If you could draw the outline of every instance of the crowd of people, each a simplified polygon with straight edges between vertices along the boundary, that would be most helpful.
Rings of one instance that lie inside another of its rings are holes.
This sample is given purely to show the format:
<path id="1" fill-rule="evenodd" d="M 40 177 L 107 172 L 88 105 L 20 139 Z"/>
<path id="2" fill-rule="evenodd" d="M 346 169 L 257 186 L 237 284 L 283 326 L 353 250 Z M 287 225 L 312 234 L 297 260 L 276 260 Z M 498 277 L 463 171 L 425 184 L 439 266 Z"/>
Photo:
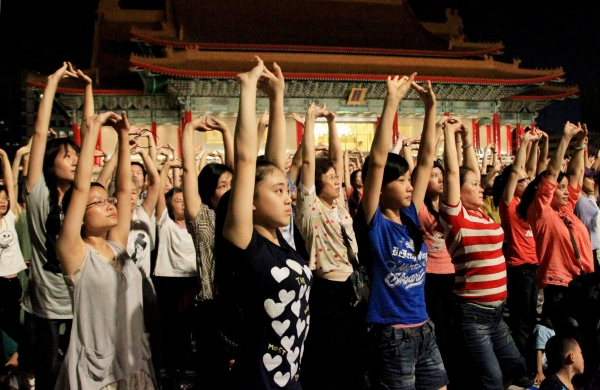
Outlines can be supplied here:
<path id="1" fill-rule="evenodd" d="M 287 156 L 283 72 L 275 62 L 270 68 L 257 57 L 251 70 L 236 77 L 241 89 L 234 133 L 223 121 L 209 116 L 190 120 L 181 131 L 181 157 L 154 142 L 152 134 L 129 124 L 126 111 L 95 113 L 91 79 L 67 62 L 47 79 L 31 141 L 17 152 L 12 165 L 5 151 L 0 150 L 3 178 L 0 187 L 0 333 L 4 369 L 1 387 L 33 389 L 182 389 L 185 370 L 194 369 L 196 389 L 299 389 L 312 390 L 413 389 L 505 389 L 513 383 L 545 389 L 595 389 L 600 387 L 600 277 L 600 210 L 598 206 L 600 159 L 588 155 L 586 126 L 567 122 L 557 148 L 549 155 L 549 136 L 538 128 L 525 132 L 511 164 L 503 166 L 493 143 L 486 147 L 481 163 L 474 147 L 473 135 L 456 116 L 436 116 L 437 102 L 431 82 L 415 83 L 416 74 L 388 77 L 382 114 L 366 159 L 354 150 L 344 150 L 336 128 L 336 113 L 313 103 L 303 115 L 292 115 L 304 128 L 302 141 L 292 156 Z M 84 92 L 81 145 L 48 129 L 55 93 L 62 78 L 79 79 Z M 425 109 L 422 132 L 416 140 L 402 136 L 392 145 L 394 115 L 410 88 L 418 95 Z M 209 163 L 201 145 L 194 146 L 194 132 L 220 132 L 224 148 L 220 163 Z M 112 127 L 118 140 L 114 155 L 96 167 L 96 144 L 102 127 Z M 315 145 L 315 122 L 324 117 L 329 128 L 327 146 Z M 269 111 L 256 118 L 257 90 L 269 97 Z M 268 127 L 264 156 L 259 154 L 261 138 Z"/>

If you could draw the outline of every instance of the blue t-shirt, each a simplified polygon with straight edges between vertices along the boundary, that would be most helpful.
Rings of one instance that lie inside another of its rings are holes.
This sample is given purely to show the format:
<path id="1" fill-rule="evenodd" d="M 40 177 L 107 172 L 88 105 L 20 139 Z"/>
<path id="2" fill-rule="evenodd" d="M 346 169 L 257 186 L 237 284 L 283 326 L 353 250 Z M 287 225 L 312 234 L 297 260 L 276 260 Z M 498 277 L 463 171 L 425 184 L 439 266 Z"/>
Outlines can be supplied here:
<path id="1" fill-rule="evenodd" d="M 361 257 L 366 263 L 371 283 L 371 287 L 366 319 L 368 323 L 385 324 L 402 324 L 409 325 L 423 323 L 428 319 L 425 303 L 424 294 L 425 272 L 428 258 L 426 244 L 422 243 L 419 254 L 415 255 L 414 241 L 409 235 L 407 227 L 384 218 L 378 206 L 370 225 L 366 220 L 361 206 L 354 219 L 354 225 Z M 410 218 L 419 229 L 420 225 L 415 207 L 412 202 L 409 208 L 400 210 L 404 218 Z"/>

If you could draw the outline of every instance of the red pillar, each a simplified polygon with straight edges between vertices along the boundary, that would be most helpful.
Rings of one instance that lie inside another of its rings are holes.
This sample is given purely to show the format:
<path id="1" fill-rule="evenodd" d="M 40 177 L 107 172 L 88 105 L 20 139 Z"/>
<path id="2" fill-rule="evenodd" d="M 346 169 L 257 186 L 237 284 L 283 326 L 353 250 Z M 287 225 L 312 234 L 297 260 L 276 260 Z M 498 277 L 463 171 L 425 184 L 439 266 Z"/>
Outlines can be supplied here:
<path id="1" fill-rule="evenodd" d="M 184 118 L 185 120 L 184 125 L 192 121 L 192 112 L 190 110 L 186 110 L 185 113 Z"/>
<path id="2" fill-rule="evenodd" d="M 79 126 L 77 123 L 73 123 L 72 127 L 73 131 L 73 139 L 75 143 L 79 146 L 81 146 L 81 134 Z"/>
<path id="3" fill-rule="evenodd" d="M 520 148 L 521 144 L 521 139 L 520 137 L 522 130 L 520 123 L 517 123 L 516 126 L 515 130 L 516 142 L 516 146 L 517 150 Z"/>
<path id="4" fill-rule="evenodd" d="M 157 124 L 154 120 L 151 124 L 151 131 L 155 144 L 157 141 Z"/>
<path id="5" fill-rule="evenodd" d="M 480 139 L 479 129 L 479 125 L 476 119 L 472 118 L 472 125 L 473 139 L 474 149 L 476 149 L 476 150 L 480 148 L 480 142 L 479 137 Z"/>
<path id="6" fill-rule="evenodd" d="M 302 142 L 303 137 L 303 133 L 304 127 L 301 123 L 297 122 L 295 122 L 296 124 L 296 135 L 297 147 L 299 147 L 301 142 Z"/>
<path id="7" fill-rule="evenodd" d="M 492 142 L 492 136 L 491 125 L 486 125 L 486 133 L 487 143 L 486 145 Z"/>
<path id="8" fill-rule="evenodd" d="M 506 127 L 507 141 L 507 155 L 511 155 L 513 154 L 512 145 L 512 130 L 510 125 L 507 125 Z"/>
<path id="9" fill-rule="evenodd" d="M 102 151 L 102 127 L 101 127 L 99 132 L 96 146 L 96 150 L 98 151 Z M 94 159 L 94 165 L 98 165 L 101 166 L 102 164 L 102 157 L 100 156 L 95 156 Z"/>
<path id="10" fill-rule="evenodd" d="M 503 152 L 501 143 L 500 128 L 500 124 L 498 112 L 493 114 L 493 119 L 492 123 L 493 127 L 493 141 L 496 145 L 497 146 L 497 150 L 500 154 Z"/>

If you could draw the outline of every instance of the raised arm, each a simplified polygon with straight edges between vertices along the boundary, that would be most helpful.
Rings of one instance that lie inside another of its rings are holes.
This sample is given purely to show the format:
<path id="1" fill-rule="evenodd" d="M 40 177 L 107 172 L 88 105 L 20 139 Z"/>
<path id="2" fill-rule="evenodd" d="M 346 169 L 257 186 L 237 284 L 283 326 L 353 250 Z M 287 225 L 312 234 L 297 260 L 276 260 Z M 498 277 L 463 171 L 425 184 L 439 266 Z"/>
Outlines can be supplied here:
<path id="1" fill-rule="evenodd" d="M 323 114 L 327 120 L 328 126 L 329 159 L 332 163 L 337 176 L 342 177 L 344 174 L 344 163 L 343 152 L 340 138 L 339 137 L 335 120 L 335 113 L 331 111 L 327 110 Z M 340 196 L 343 197 L 343 194 L 340 190 Z"/>
<path id="2" fill-rule="evenodd" d="M 515 159 L 513 162 L 511 172 L 502 195 L 502 198 L 506 204 L 510 204 L 513 198 L 518 183 L 520 170 L 523 169 L 526 158 L 527 151 L 529 143 L 539 139 L 539 135 L 528 132 L 521 136 L 521 145 L 517 152 Z M 530 175 L 528 171 L 526 175 Z"/>
<path id="3" fill-rule="evenodd" d="M 495 148 L 495 144 L 491 143 L 484 148 L 484 152 L 482 157 L 482 161 L 480 171 L 481 175 L 483 175 L 487 174 L 487 169 L 490 160 L 489 157 L 492 145 L 494 145 L 494 149 Z"/>
<path id="4" fill-rule="evenodd" d="M 549 139 L 548 134 L 540 130 L 537 131 L 541 134 L 539 145 L 540 149 L 539 158 L 537 165 L 536 174 L 537 175 L 541 173 L 547 169 L 548 162 L 549 148 Z"/>
<path id="5" fill-rule="evenodd" d="M 444 180 L 443 199 L 446 204 L 453 206 L 457 205 L 460 201 L 460 175 L 457 154 L 456 133 L 460 131 L 463 127 L 461 122 L 457 118 L 449 117 L 444 124 L 444 151 L 443 155 L 444 163 Z"/>
<path id="6" fill-rule="evenodd" d="M 253 207 L 256 167 L 257 154 L 256 119 L 256 101 L 257 83 L 263 73 L 264 65 L 261 59 L 256 56 L 257 65 L 249 72 L 238 75 L 237 79 L 241 86 L 240 91 L 239 107 L 235 135 L 234 176 L 233 174 L 228 210 L 224 226 L 223 234 L 226 239 L 239 248 L 246 249 L 251 241 L 253 230 Z"/>
<path id="7" fill-rule="evenodd" d="M 160 183 L 159 187 L 163 189 L 159 194 L 157 202 L 156 211 L 157 218 L 163 215 L 162 214 L 166 208 L 166 204 L 165 193 L 164 189 L 166 186 L 168 175 L 171 168 L 181 165 L 181 160 L 166 160 L 165 164 L 164 164 L 160 173 L 160 179 L 159 183 Z M 185 197 L 184 200 L 185 203 Z"/>
<path id="8" fill-rule="evenodd" d="M 212 129 L 207 126 L 201 118 L 197 118 L 186 124 L 183 130 L 181 138 L 182 165 L 183 173 L 183 194 L 185 207 L 184 211 L 187 219 L 194 219 L 197 215 L 200 209 L 201 203 L 201 199 L 198 190 L 198 174 L 195 165 L 195 153 L 193 143 L 194 131 L 211 131 Z M 205 152 L 201 159 L 206 160 L 206 156 L 209 152 Z"/>
<path id="9" fill-rule="evenodd" d="M 380 122 L 375 133 L 369 157 L 367 178 L 363 178 L 364 185 L 363 190 L 362 206 L 367 222 L 371 222 L 378 207 L 384 173 L 389 147 L 389 141 L 392 135 L 393 120 L 401 100 L 405 96 L 413 81 L 417 73 L 413 73 L 409 77 L 405 76 L 401 77 L 397 76 L 387 78 L 387 90 Z"/>
<path id="10" fill-rule="evenodd" d="M 473 132 L 467 129 L 463 125 L 460 133 L 462 141 L 463 159 L 463 165 L 467 167 L 472 169 L 477 175 L 479 178 L 481 174 L 480 175 L 478 160 L 474 147 L 473 142 Z M 492 165 L 496 166 L 495 165 L 496 149 L 492 147 Z"/>
<path id="11" fill-rule="evenodd" d="M 118 156 L 119 148 L 119 143 L 117 142 L 114 152 L 110 159 L 106 161 L 103 168 L 96 181 L 100 184 L 107 188 L 108 188 L 115 169 L 117 165 Z"/>
<path id="12" fill-rule="evenodd" d="M 302 158 L 301 181 L 302 185 L 307 189 L 311 189 L 315 182 L 315 164 L 314 127 L 316 118 L 323 115 L 326 108 L 325 103 L 321 108 L 312 103 L 308 108 L 304 124 L 305 127 L 303 135 L 302 146 Z"/>
<path id="13" fill-rule="evenodd" d="M 30 152 L 31 145 L 28 144 L 18 149 L 15 155 L 15 159 L 13 160 L 12 167 L 12 175 L 14 182 L 14 187 L 18 190 L 19 176 L 22 159 L 23 160 L 23 156 L 28 155 Z M 23 167 L 22 175 L 26 177 L 25 165 Z"/>
<path id="14" fill-rule="evenodd" d="M 216 130 L 222 134 L 224 149 L 224 157 L 223 164 L 233 169 L 234 165 L 234 151 L 233 138 L 229 129 L 229 128 L 225 122 L 220 120 L 213 117 L 207 117 L 205 123 L 208 128 L 212 130 Z"/>
<path id="15" fill-rule="evenodd" d="M 265 156 L 266 160 L 277 166 L 280 169 L 285 172 L 285 166 L 286 158 L 285 154 L 286 132 L 286 124 L 284 110 L 284 92 L 285 84 L 283 75 L 280 67 L 275 63 L 273 63 L 273 73 L 264 67 L 263 73 L 259 87 L 269 98 L 269 122 L 268 126 L 269 130 L 265 148 Z"/>
<path id="16" fill-rule="evenodd" d="M 536 175 L 539 153 L 540 132 L 534 130 L 535 137 L 531 142 L 528 151 L 527 160 L 524 164 L 524 168 L 526 172 L 528 177 L 532 177 Z M 514 167 L 514 161 L 513 164 Z"/>
<path id="17" fill-rule="evenodd" d="M 92 176 L 95 147 L 101 127 L 106 122 L 108 118 L 120 119 L 117 115 L 111 112 L 106 112 L 100 115 L 94 115 L 86 119 L 86 125 L 88 132 L 86 136 L 83 140 L 72 186 L 72 191 L 71 200 L 65 213 L 65 216 L 57 239 L 56 246 L 57 255 L 61 265 L 61 270 L 64 275 L 71 275 L 80 266 L 86 255 L 87 251 L 83 240 L 80 233 L 90 189 L 90 177 Z"/>
<path id="18" fill-rule="evenodd" d="M 572 138 L 583 129 L 572 123 L 568 122 L 564 125 L 563 134 L 558 146 L 553 154 L 545 172 L 545 176 L 548 181 L 552 183 L 556 183 L 562 165 L 565 153 L 567 149 Z"/>
<path id="19" fill-rule="evenodd" d="M 575 134 L 576 142 L 573 153 L 569 162 L 567 170 L 567 174 L 569 178 L 569 184 L 573 187 L 581 186 L 583 181 L 584 171 L 585 167 L 584 160 L 584 150 L 587 145 L 587 136 L 588 132 L 586 124 L 580 127 L 578 126 L 579 131 Z"/>
<path id="20" fill-rule="evenodd" d="M 270 119 L 268 109 L 263 112 L 263 113 L 259 119 L 257 127 L 257 154 L 260 149 L 261 144 L 263 136 L 269 125 L 269 121 Z"/>
<path id="21" fill-rule="evenodd" d="M 84 123 L 85 119 L 93 115 L 95 111 L 93 95 L 92 82 L 91 78 L 78 69 L 76 72 L 78 78 L 84 85 L 83 87 L 84 91 L 84 98 L 82 118 L 81 128 L 84 128 Z"/>
<path id="22" fill-rule="evenodd" d="M 435 120 L 436 108 L 436 98 L 430 81 L 427 81 L 426 89 L 413 82 L 412 87 L 417 93 L 425 106 L 425 114 L 420 144 L 417 156 L 417 164 L 412 175 L 412 185 L 413 187 L 412 200 L 417 210 L 420 210 L 423 204 L 433 165 L 436 155 L 435 147 L 436 141 L 436 124 Z"/>
<path id="23" fill-rule="evenodd" d="M 122 113 L 122 119 L 113 126 L 118 134 L 118 143 L 119 147 L 115 183 L 115 195 L 117 199 L 117 226 L 110 230 L 108 234 L 108 239 L 117 242 L 126 248 L 127 247 L 128 237 L 130 231 L 131 217 L 131 209 L 130 200 L 132 187 L 131 170 L 131 161 L 129 145 L 129 140 L 130 126 L 125 110 Z"/>
<path id="24" fill-rule="evenodd" d="M 0 158 L 2 161 L 2 168 L 4 175 L 4 185 L 6 189 L 9 200 L 10 205 L 10 209 L 17 217 L 21 213 L 21 208 L 17 200 L 18 188 L 12 172 L 11 163 L 7 154 L 3 149 L 0 149 Z"/>
<path id="25" fill-rule="evenodd" d="M 288 174 L 292 182 L 296 183 L 302 164 L 302 143 L 301 143 L 294 154 L 290 168 L 288 172 Z"/>
<path id="26" fill-rule="evenodd" d="M 148 216 L 152 216 L 155 210 L 159 195 L 161 191 L 164 193 L 164 188 L 160 188 L 160 177 L 156 166 L 146 150 L 142 148 L 137 148 L 136 152 L 142 157 L 143 163 L 146 169 L 148 181 L 147 194 L 141 204 Z"/>
<path id="27" fill-rule="evenodd" d="M 76 74 L 68 70 L 69 63 L 63 61 L 63 66 L 53 74 L 49 76 L 42 98 L 40 102 L 36 119 L 30 154 L 29 168 L 27 176 L 27 190 L 30 192 L 36 183 L 42 175 L 43 169 L 43 163 L 48 135 L 48 130 L 51 116 L 54 97 L 60 80 L 66 77 L 77 77 Z"/>

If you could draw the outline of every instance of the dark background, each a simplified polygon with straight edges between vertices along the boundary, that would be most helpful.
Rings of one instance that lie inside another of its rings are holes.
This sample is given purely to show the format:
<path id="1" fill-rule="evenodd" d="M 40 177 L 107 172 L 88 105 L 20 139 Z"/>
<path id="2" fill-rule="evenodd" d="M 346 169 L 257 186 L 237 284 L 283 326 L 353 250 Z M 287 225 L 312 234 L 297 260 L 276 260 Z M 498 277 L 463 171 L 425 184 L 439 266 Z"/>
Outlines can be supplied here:
<path id="1" fill-rule="evenodd" d="M 600 1 L 571 0 L 558 6 L 542 0 L 526 1 L 408 0 L 418 20 L 444 22 L 446 8 L 457 9 L 463 20 L 466 37 L 472 41 L 502 41 L 505 47 L 504 54 L 500 59 L 512 62 L 513 57 L 522 59 L 521 68 L 554 68 L 562 66 L 566 73 L 566 84 L 577 84 L 581 90 L 580 99 L 567 99 L 551 105 L 541 112 L 537 119 L 538 125 L 552 133 L 560 132 L 566 120 L 586 122 L 591 130 L 600 129 Z M 52 73 L 67 59 L 81 68 L 88 68 L 91 54 L 95 12 L 98 0 L 68 0 L 53 2 L 6 0 L 1 3 L 0 24 L 0 77 L 20 78 L 24 71 L 35 71 L 46 75 Z M 164 6 L 164 0 L 121 0 L 120 5 L 125 8 L 159 9 Z M 369 23 L 367 14 L 364 22 Z M 218 28 L 217 20 L 214 27 Z"/>

